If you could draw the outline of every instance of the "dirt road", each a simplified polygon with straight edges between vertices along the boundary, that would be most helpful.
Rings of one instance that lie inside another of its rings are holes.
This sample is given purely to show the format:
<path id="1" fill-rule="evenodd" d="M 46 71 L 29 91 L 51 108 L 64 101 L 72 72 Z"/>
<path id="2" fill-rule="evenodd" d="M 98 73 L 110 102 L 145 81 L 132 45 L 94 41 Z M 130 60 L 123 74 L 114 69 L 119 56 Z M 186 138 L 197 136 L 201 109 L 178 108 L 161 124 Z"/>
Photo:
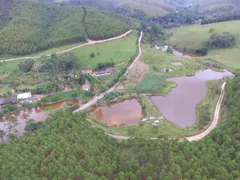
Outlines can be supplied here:
<path id="1" fill-rule="evenodd" d="M 116 37 L 111 38 L 103 40 L 91 41 L 93 40 L 88 40 L 88 42 L 74 47 L 72 48 L 67 49 L 62 51 L 57 52 L 54 54 L 62 54 L 68 52 L 69 52 L 78 48 L 94 44 L 97 44 L 106 42 L 114 40 L 119 39 L 126 36 L 133 31 L 131 30 L 127 31 L 127 32 Z M 8 59 L 4 60 L 0 60 L 0 64 L 2 62 L 14 61 L 19 60 L 34 59 L 38 59 L 42 57 L 40 56 L 34 56 L 32 57 L 23 57 Z M 45 55 L 47 56 L 51 56 L 51 54 L 47 54 L 49 55 Z"/>
<path id="2" fill-rule="evenodd" d="M 120 83 L 121 82 L 117 82 L 116 84 L 105 92 L 100 94 L 101 95 L 96 96 L 91 100 L 87 103 L 82 105 L 79 109 L 75 110 L 74 113 L 82 111 L 90 107 L 95 104 L 100 100 L 107 94 L 115 90 L 116 88 Z M 142 31 L 138 40 L 138 54 L 137 56 L 131 65 L 129 66 L 124 75 L 126 76 L 135 64 L 139 59 L 140 58 L 142 53 L 141 44 L 142 39 L 143 35 L 143 33 Z"/>
<path id="3" fill-rule="evenodd" d="M 214 115 L 214 118 L 210 126 L 203 132 L 199 134 L 194 136 L 188 137 L 186 139 L 191 142 L 194 141 L 198 141 L 202 139 L 210 133 L 217 125 L 219 120 L 219 116 L 220 112 L 221 104 L 223 100 L 225 92 L 225 88 L 226 82 L 224 82 L 221 89 L 221 94 L 217 103 Z"/>
<path id="4" fill-rule="evenodd" d="M 189 137 L 183 138 L 180 139 L 179 142 L 183 142 L 185 140 L 183 139 L 187 139 L 190 142 L 196 141 L 200 141 L 201 140 L 205 137 L 215 128 L 216 128 L 217 125 L 219 120 L 219 116 L 220 112 L 221 104 L 223 100 L 225 92 L 225 88 L 226 82 L 224 82 L 221 89 L 221 94 L 217 103 L 214 115 L 214 118 L 210 126 L 203 132 L 197 135 Z M 108 134 L 110 136 L 114 138 L 122 140 L 126 140 L 130 138 L 131 137 L 126 136 L 122 136 L 118 135 Z M 155 138 L 150 138 L 153 139 L 157 139 Z"/>

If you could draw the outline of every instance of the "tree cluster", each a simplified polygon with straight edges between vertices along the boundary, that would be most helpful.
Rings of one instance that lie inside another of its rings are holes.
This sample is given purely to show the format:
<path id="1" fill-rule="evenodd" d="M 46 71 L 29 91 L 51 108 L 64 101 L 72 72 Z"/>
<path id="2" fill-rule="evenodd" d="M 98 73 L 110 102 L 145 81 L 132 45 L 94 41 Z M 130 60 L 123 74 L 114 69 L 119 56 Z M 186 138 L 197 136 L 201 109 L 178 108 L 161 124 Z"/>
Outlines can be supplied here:
<path id="1" fill-rule="evenodd" d="M 207 46 L 209 47 L 218 48 L 223 48 L 232 47 L 234 45 L 235 41 L 235 36 L 228 32 L 225 32 L 221 34 L 215 33 L 211 36 L 207 42 Z"/>
<path id="2" fill-rule="evenodd" d="M 84 22 L 86 27 L 87 33 L 90 39 L 98 40 L 103 39 L 104 39 L 119 35 L 122 33 L 123 33 L 130 29 L 129 28 L 125 23 L 120 20 L 111 17 L 93 8 L 86 8 L 86 15 L 85 20 Z"/>

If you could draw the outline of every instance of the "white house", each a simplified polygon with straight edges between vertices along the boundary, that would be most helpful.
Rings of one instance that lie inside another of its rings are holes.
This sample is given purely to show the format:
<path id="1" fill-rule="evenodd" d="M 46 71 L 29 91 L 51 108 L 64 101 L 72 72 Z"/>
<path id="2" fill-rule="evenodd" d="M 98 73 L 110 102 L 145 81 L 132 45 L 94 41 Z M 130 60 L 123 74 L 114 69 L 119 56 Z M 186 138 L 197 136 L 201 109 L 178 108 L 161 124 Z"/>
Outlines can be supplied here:
<path id="1" fill-rule="evenodd" d="M 22 100 L 27 99 L 32 97 L 31 92 L 27 92 L 27 93 L 18 94 L 17 97 L 18 100 Z"/>

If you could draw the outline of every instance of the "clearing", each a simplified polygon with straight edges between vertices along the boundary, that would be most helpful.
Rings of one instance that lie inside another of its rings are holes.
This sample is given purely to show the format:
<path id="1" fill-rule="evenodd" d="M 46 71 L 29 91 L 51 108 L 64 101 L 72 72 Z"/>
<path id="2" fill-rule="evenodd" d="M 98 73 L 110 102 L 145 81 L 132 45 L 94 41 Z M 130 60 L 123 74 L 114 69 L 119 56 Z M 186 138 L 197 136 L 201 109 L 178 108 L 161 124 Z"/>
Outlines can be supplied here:
<path id="1" fill-rule="evenodd" d="M 107 42 L 103 44 L 94 44 L 90 46 L 86 46 L 72 51 L 79 60 L 80 63 L 82 67 L 89 68 L 96 68 L 98 63 L 102 63 L 114 61 L 115 64 L 117 64 L 127 60 L 135 54 L 137 49 L 137 44 L 136 46 L 137 38 L 137 32 L 133 31 L 125 37 L 113 41 Z M 94 53 L 94 57 L 90 57 L 90 53 Z"/>

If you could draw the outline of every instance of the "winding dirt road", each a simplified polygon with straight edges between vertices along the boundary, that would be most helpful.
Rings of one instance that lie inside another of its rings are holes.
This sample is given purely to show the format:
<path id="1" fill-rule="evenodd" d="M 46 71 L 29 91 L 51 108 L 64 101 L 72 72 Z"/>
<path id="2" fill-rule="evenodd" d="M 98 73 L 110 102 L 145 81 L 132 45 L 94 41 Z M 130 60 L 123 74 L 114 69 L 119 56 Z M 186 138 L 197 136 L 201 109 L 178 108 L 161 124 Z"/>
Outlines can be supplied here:
<path id="1" fill-rule="evenodd" d="M 218 101 L 216 107 L 214 115 L 214 118 L 210 126 L 203 132 L 197 135 L 192 136 L 190 137 L 182 138 L 178 141 L 181 142 L 182 142 L 186 139 L 190 142 L 196 141 L 200 141 L 201 140 L 209 134 L 217 125 L 219 120 L 219 116 L 220 112 L 221 104 L 223 100 L 225 92 L 225 88 L 226 82 L 224 82 L 221 88 L 221 93 Z M 108 134 L 110 136 L 116 139 L 125 140 L 129 139 L 131 137 L 126 136 L 122 136 L 118 135 Z M 150 138 L 153 139 L 157 139 L 155 138 Z"/>
<path id="2" fill-rule="evenodd" d="M 130 30 L 125 33 L 115 37 L 103 40 L 98 40 L 96 41 L 90 40 L 89 39 L 87 43 L 81 44 L 72 48 L 67 49 L 62 51 L 57 52 L 54 54 L 62 54 L 68 52 L 69 52 L 78 48 L 79 48 L 90 45 L 102 43 L 114 40 L 119 39 L 126 36 L 133 31 L 131 30 Z M 0 64 L 2 62 L 6 62 L 20 60 L 34 59 L 38 59 L 42 57 L 40 56 L 34 56 L 32 57 L 24 57 L 14 58 L 10 59 L 0 60 Z M 47 56 L 51 56 L 51 54 L 47 54 L 49 55 L 45 55 Z"/>
<path id="3" fill-rule="evenodd" d="M 116 88 L 120 83 L 119 80 L 116 84 L 105 92 L 100 94 L 101 95 L 96 96 L 91 100 L 87 103 L 82 105 L 79 109 L 75 110 L 74 113 L 82 111 L 90 107 L 95 104 L 100 100 L 107 94 L 115 90 Z M 142 54 L 141 43 L 143 35 L 143 33 L 142 31 L 138 40 L 138 54 L 134 61 L 132 63 L 128 68 L 125 73 L 124 76 L 126 76 L 135 64 L 138 61 Z"/>
<path id="4" fill-rule="evenodd" d="M 191 142 L 194 141 L 198 141 L 202 139 L 210 133 L 217 125 L 219 120 L 219 116 L 220 112 L 221 104 L 223 100 L 225 92 L 225 88 L 226 82 L 224 82 L 221 88 L 221 94 L 217 103 L 214 115 L 214 118 L 210 126 L 203 132 L 197 135 L 189 137 L 186 137 L 187 140 Z"/>

